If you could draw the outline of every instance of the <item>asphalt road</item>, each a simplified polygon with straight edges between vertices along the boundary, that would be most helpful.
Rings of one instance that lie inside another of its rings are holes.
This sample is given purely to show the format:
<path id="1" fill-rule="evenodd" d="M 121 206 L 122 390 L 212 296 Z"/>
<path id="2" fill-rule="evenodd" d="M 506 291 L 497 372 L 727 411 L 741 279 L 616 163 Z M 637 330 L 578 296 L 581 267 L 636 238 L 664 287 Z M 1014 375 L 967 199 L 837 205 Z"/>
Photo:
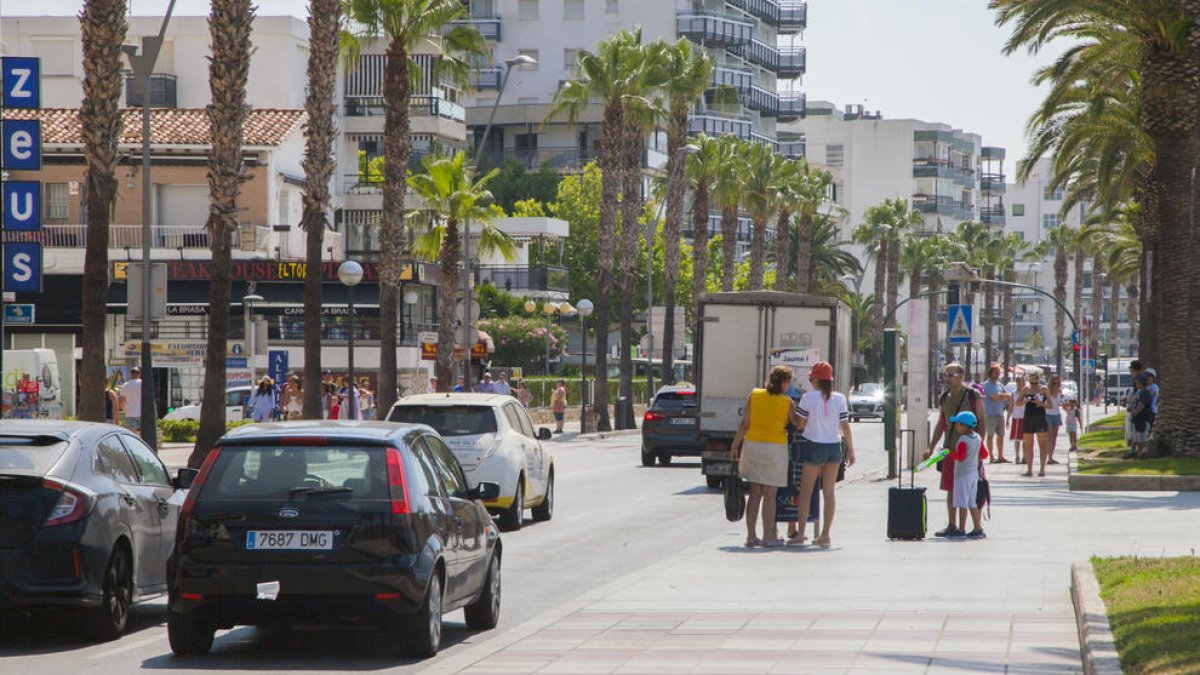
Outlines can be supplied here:
<path id="1" fill-rule="evenodd" d="M 559 437 L 550 443 L 555 454 L 558 486 L 555 518 L 545 523 L 526 522 L 522 531 L 504 534 L 505 556 L 503 605 L 500 629 L 510 628 L 685 549 L 728 528 L 717 492 L 706 489 L 697 461 L 678 459 L 670 467 L 641 467 L 638 436 L 622 436 L 602 440 Z M 165 598 L 135 606 L 126 635 L 117 641 L 99 644 L 88 642 L 70 619 L 46 617 L 24 626 L 0 625 L 0 671 L 24 674 L 78 672 L 123 674 L 141 670 L 241 673 L 352 671 L 416 672 L 439 661 L 417 662 L 396 656 L 390 636 L 369 625 L 265 630 L 245 626 L 219 632 L 211 654 L 202 658 L 173 657 L 167 641 Z M 885 474 L 886 458 L 882 448 L 882 423 L 864 422 L 853 424 L 859 462 L 848 474 L 849 481 Z M 461 611 L 447 616 L 441 659 L 489 638 L 490 633 L 473 633 L 464 627 Z"/>

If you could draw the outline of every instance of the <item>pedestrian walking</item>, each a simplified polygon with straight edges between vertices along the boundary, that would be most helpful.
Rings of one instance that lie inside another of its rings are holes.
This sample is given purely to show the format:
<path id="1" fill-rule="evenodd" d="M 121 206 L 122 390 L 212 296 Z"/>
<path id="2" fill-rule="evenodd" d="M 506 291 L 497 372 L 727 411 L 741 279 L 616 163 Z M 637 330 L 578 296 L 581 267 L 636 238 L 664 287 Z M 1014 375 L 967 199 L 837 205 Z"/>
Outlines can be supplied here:
<path id="1" fill-rule="evenodd" d="M 923 459 L 930 457 L 940 440 L 944 440 L 944 449 L 953 450 L 961 432 L 959 426 L 948 421 L 960 412 L 969 411 L 974 413 L 977 422 L 984 413 L 983 397 L 964 383 L 965 370 L 961 364 L 953 362 L 946 365 L 943 372 L 947 387 L 938 400 L 939 416 L 929 448 L 924 454 Z M 948 518 L 947 528 L 935 533 L 935 536 L 943 537 L 954 536 L 960 533 L 957 523 L 954 502 L 954 462 L 944 460 L 939 463 L 940 479 L 940 488 L 947 493 L 946 503 Z"/>
<path id="2" fill-rule="evenodd" d="M 567 392 L 564 379 L 558 379 L 552 397 L 552 413 L 555 421 L 556 427 L 553 433 L 558 434 L 563 433 Z"/>
<path id="3" fill-rule="evenodd" d="M 844 394 L 833 391 L 833 370 L 829 362 L 819 361 L 812 366 L 808 377 L 813 389 L 802 396 L 796 411 L 800 419 L 797 426 L 806 441 L 801 461 L 803 466 L 798 504 L 798 523 L 806 523 L 810 507 L 810 502 L 818 477 L 822 485 L 823 515 L 820 533 L 814 540 L 815 545 L 831 546 L 830 532 L 836 509 L 835 488 L 839 470 L 843 460 L 849 467 L 855 463 L 856 457 L 848 416 L 849 410 Z M 805 539 L 802 527 L 788 543 L 803 543 Z M 846 452 L 843 458 L 843 443 Z"/>
<path id="4" fill-rule="evenodd" d="M 1013 441 L 1015 457 L 1015 462 L 1019 464 L 1023 463 L 1022 453 L 1023 441 L 1023 429 L 1024 405 L 1017 402 L 1017 396 L 1026 384 L 1025 372 L 1021 371 L 1016 374 L 1015 383 L 1011 383 L 1005 387 L 1011 397 L 1008 404 L 1010 421 L 1010 432 L 1009 439 Z"/>
<path id="5" fill-rule="evenodd" d="M 268 376 L 262 376 L 249 402 L 252 418 L 255 423 L 269 422 L 277 404 L 277 398 L 275 392 L 273 380 Z"/>
<path id="6" fill-rule="evenodd" d="M 297 420 L 301 419 L 303 412 L 303 400 L 304 396 L 303 392 L 302 381 L 298 374 L 294 373 L 289 376 L 282 392 L 282 402 L 284 418 L 288 420 Z"/>
<path id="7" fill-rule="evenodd" d="M 802 430 L 804 422 L 787 393 L 787 387 L 793 377 L 791 368 L 776 365 L 772 370 L 764 387 L 752 390 L 744 408 L 744 413 L 731 447 L 731 459 L 739 464 L 739 478 L 747 480 L 751 485 L 745 514 L 747 530 L 746 547 L 782 545 L 777 533 L 775 518 L 777 489 L 788 484 L 787 468 L 788 464 L 787 429 L 789 422 Z M 757 520 L 761 507 L 761 512 L 764 538 L 760 540 L 756 533 Z"/>
<path id="8" fill-rule="evenodd" d="M 120 390 L 121 408 L 125 414 L 125 427 L 135 433 L 140 433 L 142 406 L 142 381 L 140 368 L 135 366 L 130 369 L 130 379 L 124 383 Z"/>
<path id="9" fill-rule="evenodd" d="M 981 524 L 981 515 L 978 501 L 978 487 L 983 471 L 983 460 L 988 457 L 988 451 L 983 446 L 983 439 L 975 432 L 978 422 L 975 414 L 969 411 L 962 411 L 947 421 L 953 425 L 958 434 L 958 439 L 947 458 L 953 462 L 954 481 L 953 502 L 958 517 L 956 531 L 947 536 L 981 539 L 986 536 Z M 973 529 L 969 534 L 965 530 L 968 513 L 972 519 Z"/>
<path id="10" fill-rule="evenodd" d="M 377 419 L 375 396 L 369 385 L 369 379 L 365 378 L 360 378 L 358 391 L 360 403 L 362 407 L 361 413 L 361 419 L 371 421 Z"/>
<path id="11" fill-rule="evenodd" d="M 507 374 L 503 372 L 499 374 L 499 378 L 494 385 L 494 393 L 505 395 L 511 395 L 512 390 L 508 380 Z"/>
<path id="12" fill-rule="evenodd" d="M 1062 408 L 1064 425 L 1069 438 L 1070 445 L 1069 452 L 1076 452 L 1079 420 L 1078 402 L 1074 399 L 1068 399 L 1063 402 Z"/>
<path id="13" fill-rule="evenodd" d="M 991 463 L 1009 463 L 1004 456 L 1005 424 L 1005 414 L 1009 406 L 1011 396 L 999 380 L 1002 369 L 998 363 L 994 363 L 989 367 L 988 378 L 983 384 L 984 396 L 985 420 L 984 424 L 985 442 Z"/>
<path id="14" fill-rule="evenodd" d="M 477 388 L 478 393 L 495 393 L 495 382 L 494 382 L 490 371 L 485 371 L 482 379 Z"/>
<path id="15" fill-rule="evenodd" d="M 1038 446 L 1040 461 L 1039 476 L 1044 476 L 1049 450 L 1047 434 L 1049 429 L 1046 417 L 1046 411 L 1050 403 L 1049 390 L 1041 382 L 1041 372 L 1036 370 L 1028 374 L 1028 385 L 1018 393 L 1018 401 L 1024 408 L 1023 431 L 1023 453 L 1027 470 L 1021 476 L 1032 476 L 1033 456 L 1033 447 L 1035 440 Z"/>
<path id="16" fill-rule="evenodd" d="M 119 423 L 120 409 L 120 400 L 118 392 L 114 388 L 115 383 L 108 383 L 105 387 L 105 421 L 110 424 L 115 424 Z"/>
<path id="17" fill-rule="evenodd" d="M 532 395 L 529 389 L 526 381 L 523 378 L 519 383 L 516 396 L 524 408 L 528 409 L 529 405 L 532 400 Z"/>
<path id="18" fill-rule="evenodd" d="M 1060 464 L 1054 457 L 1057 444 L 1057 437 L 1062 425 L 1062 412 L 1061 407 L 1063 396 L 1061 377 L 1056 373 L 1050 376 L 1047 386 L 1048 392 L 1048 404 L 1046 410 L 1046 420 L 1048 428 L 1047 435 L 1047 440 L 1049 447 L 1049 455 L 1046 463 L 1050 465 Z"/>

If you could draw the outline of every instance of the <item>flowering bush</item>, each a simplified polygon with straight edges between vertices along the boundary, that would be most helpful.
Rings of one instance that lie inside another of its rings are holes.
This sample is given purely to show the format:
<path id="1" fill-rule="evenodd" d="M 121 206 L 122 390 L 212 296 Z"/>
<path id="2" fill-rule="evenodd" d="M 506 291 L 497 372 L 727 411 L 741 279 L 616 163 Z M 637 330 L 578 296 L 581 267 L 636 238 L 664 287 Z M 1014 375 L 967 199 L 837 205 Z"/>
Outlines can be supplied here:
<path id="1" fill-rule="evenodd" d="M 567 336 L 566 331 L 559 325 L 551 323 L 548 333 L 546 319 L 540 318 L 511 316 L 506 318 L 481 320 L 477 322 L 478 329 L 488 333 L 493 338 L 495 345 L 494 361 L 500 364 L 527 367 L 545 363 L 548 341 L 552 359 L 565 353 Z"/>

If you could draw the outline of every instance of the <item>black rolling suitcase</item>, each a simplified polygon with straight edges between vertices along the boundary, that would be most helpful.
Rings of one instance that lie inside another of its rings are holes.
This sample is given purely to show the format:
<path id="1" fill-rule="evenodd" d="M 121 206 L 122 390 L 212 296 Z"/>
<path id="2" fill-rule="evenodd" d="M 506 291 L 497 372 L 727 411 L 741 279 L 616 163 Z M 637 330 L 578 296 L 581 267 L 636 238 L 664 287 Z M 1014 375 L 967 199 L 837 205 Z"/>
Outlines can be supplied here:
<path id="1" fill-rule="evenodd" d="M 904 488 L 902 484 L 902 470 L 898 470 L 898 485 L 889 488 L 888 504 L 887 537 L 890 539 L 923 540 L 926 536 L 927 504 L 925 487 L 915 487 L 915 463 L 910 458 L 910 488 Z M 905 433 L 910 435 L 910 450 L 915 447 L 915 430 L 901 430 L 901 442 Z M 902 459 L 904 454 L 901 450 L 899 455 Z"/>

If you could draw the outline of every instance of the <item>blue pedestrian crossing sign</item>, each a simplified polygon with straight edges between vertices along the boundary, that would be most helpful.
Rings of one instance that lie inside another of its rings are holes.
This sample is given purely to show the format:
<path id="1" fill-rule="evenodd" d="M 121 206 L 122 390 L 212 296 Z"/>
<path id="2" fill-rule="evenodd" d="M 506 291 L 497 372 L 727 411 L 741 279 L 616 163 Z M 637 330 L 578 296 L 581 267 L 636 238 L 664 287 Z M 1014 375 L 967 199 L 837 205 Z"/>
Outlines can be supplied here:
<path id="1" fill-rule="evenodd" d="M 968 304 L 948 305 L 948 341 L 952 344 L 970 344 L 972 340 L 972 306 Z"/>

